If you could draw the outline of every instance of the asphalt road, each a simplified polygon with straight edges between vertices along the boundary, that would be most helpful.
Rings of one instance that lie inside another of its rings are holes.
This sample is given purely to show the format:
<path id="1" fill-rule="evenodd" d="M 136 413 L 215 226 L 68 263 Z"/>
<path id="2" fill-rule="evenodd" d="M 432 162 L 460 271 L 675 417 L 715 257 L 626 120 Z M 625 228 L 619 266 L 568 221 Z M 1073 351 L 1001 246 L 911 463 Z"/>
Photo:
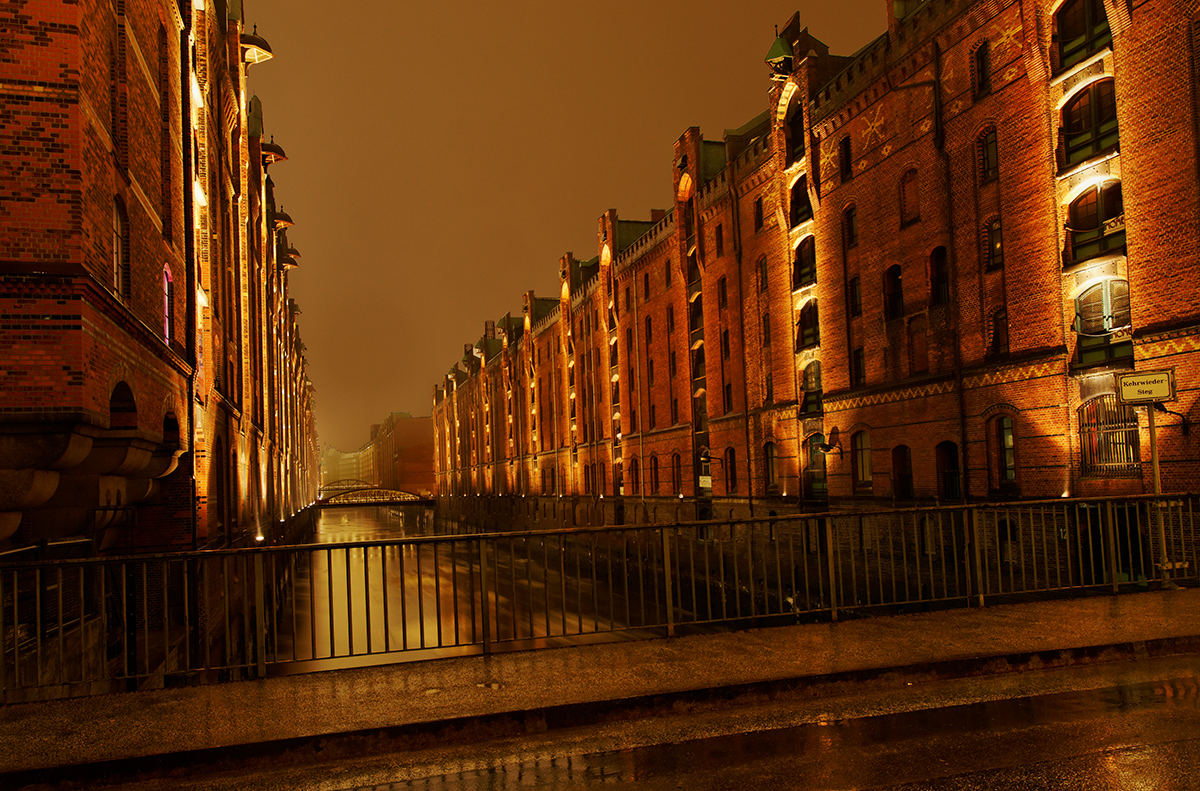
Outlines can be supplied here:
<path id="1" fill-rule="evenodd" d="M 951 681 L 821 699 L 707 713 L 667 712 L 649 719 L 539 733 L 488 742 L 460 743 L 297 766 L 276 760 L 267 766 L 114 786 L 125 791 L 165 788 L 205 791 L 285 789 L 348 791 L 361 789 L 465 791 L 526 788 L 572 789 L 614 784 L 640 789 L 938 789 L 1200 789 L 1200 657 L 1169 658 Z"/>

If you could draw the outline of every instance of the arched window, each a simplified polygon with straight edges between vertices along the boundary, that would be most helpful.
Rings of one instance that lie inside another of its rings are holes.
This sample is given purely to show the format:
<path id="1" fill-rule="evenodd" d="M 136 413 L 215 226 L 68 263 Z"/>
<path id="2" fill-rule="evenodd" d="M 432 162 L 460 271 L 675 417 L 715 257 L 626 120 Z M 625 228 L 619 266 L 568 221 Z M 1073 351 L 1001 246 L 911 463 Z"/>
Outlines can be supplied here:
<path id="1" fill-rule="evenodd" d="M 639 464 L 636 458 L 629 462 L 629 476 L 631 491 L 632 494 L 636 495 L 640 493 L 640 489 Z"/>
<path id="2" fill-rule="evenodd" d="M 1086 476 L 1122 478 L 1127 477 L 1140 477 L 1140 444 L 1137 417 L 1132 407 L 1118 403 L 1116 394 L 1106 394 L 1093 399 L 1082 405 L 1078 411 L 1081 454 L 1081 473 Z"/>
<path id="3" fill-rule="evenodd" d="M 1096 155 L 1115 148 L 1119 142 L 1115 102 L 1115 91 L 1113 78 L 1107 78 L 1091 83 L 1077 93 L 1064 107 L 1062 113 L 1063 153 L 1067 167 L 1082 162 Z"/>
<path id="4" fill-rule="evenodd" d="M 908 342 L 910 373 L 915 374 L 927 372 L 929 368 L 927 344 L 927 326 L 925 317 L 921 315 L 913 318 L 908 325 Z"/>
<path id="5" fill-rule="evenodd" d="M 129 233 L 127 214 L 124 206 L 119 198 L 114 198 L 113 207 L 112 275 L 112 284 L 113 290 L 120 298 L 128 298 L 131 291 L 130 268 Z"/>
<path id="6" fill-rule="evenodd" d="M 919 183 L 918 172 L 915 168 L 907 171 L 901 179 L 900 190 L 901 226 L 906 226 L 916 222 L 920 219 L 919 200 Z"/>
<path id="7" fill-rule="evenodd" d="M 914 489 L 910 448 L 905 445 L 897 445 L 892 450 L 892 471 L 893 493 L 895 498 L 905 500 L 914 499 Z"/>
<path id="8" fill-rule="evenodd" d="M 864 430 L 855 433 L 852 438 L 851 446 L 853 483 L 854 492 L 858 494 L 871 494 L 873 491 L 870 432 Z"/>
<path id="9" fill-rule="evenodd" d="M 988 41 L 984 40 L 977 46 L 972 55 L 972 84 L 975 98 L 980 98 L 990 93 L 991 89 L 990 46 Z"/>
<path id="10" fill-rule="evenodd" d="M 823 410 L 822 398 L 821 365 L 819 361 L 813 361 L 806 366 L 803 373 L 803 400 L 800 412 L 806 415 L 820 414 Z"/>
<path id="11" fill-rule="evenodd" d="M 862 301 L 861 282 L 859 276 L 854 276 L 848 280 L 847 292 L 849 312 L 850 316 L 860 316 L 862 313 Z"/>
<path id="12" fill-rule="evenodd" d="M 885 270 L 884 281 L 884 296 L 885 318 L 889 320 L 901 317 L 904 313 L 904 305 L 901 270 L 900 265 L 894 265 Z"/>
<path id="13" fill-rule="evenodd" d="M 1091 54 L 1111 44 L 1111 33 L 1102 0 L 1068 0 L 1060 8 L 1055 17 L 1057 30 L 1059 70 L 1065 69 L 1085 59 Z"/>
<path id="14" fill-rule="evenodd" d="M 675 495 L 682 495 L 682 473 L 681 458 L 680 454 L 676 453 L 672 457 L 672 488 Z"/>
<path id="15" fill-rule="evenodd" d="M 777 494 L 779 485 L 778 478 L 778 462 L 777 447 L 774 442 L 768 442 L 764 447 L 764 468 L 765 476 L 766 494 Z"/>
<path id="16" fill-rule="evenodd" d="M 645 319 L 645 341 L 648 348 L 652 343 L 652 324 L 651 317 L 647 316 Z"/>
<path id="17" fill-rule="evenodd" d="M 122 381 L 117 383 L 110 395 L 109 411 L 110 415 L 110 427 L 114 429 L 136 429 L 138 424 L 137 407 L 133 393 L 127 383 Z"/>
<path id="18" fill-rule="evenodd" d="M 816 282 L 817 276 L 815 261 L 815 244 L 813 236 L 806 236 L 795 249 L 792 274 L 792 289 L 796 290 L 808 284 Z"/>
<path id="19" fill-rule="evenodd" d="M 1071 264 L 1124 248 L 1126 244 L 1125 223 L 1121 181 L 1112 181 L 1087 189 L 1071 202 L 1068 213 L 1066 264 Z"/>
<path id="20" fill-rule="evenodd" d="M 771 343 L 770 316 L 769 312 L 764 312 L 762 315 L 762 345 L 765 347 L 769 347 Z"/>
<path id="21" fill-rule="evenodd" d="M 650 462 L 650 493 L 656 496 L 659 492 L 659 466 L 657 456 L 652 456 Z"/>
<path id="22" fill-rule="evenodd" d="M 935 305 L 948 304 L 950 299 L 950 275 L 946 248 L 940 245 L 931 253 L 930 262 L 931 303 Z"/>
<path id="23" fill-rule="evenodd" d="M 983 229 L 983 258 L 985 269 L 992 270 L 1002 268 L 1003 264 L 1003 249 L 1001 221 L 999 217 L 993 217 L 988 220 Z"/>
<path id="24" fill-rule="evenodd" d="M 165 343 L 170 344 L 174 333 L 174 295 L 172 278 L 169 269 L 164 267 L 162 274 L 163 294 L 164 303 L 163 308 L 163 338 Z"/>
<path id="25" fill-rule="evenodd" d="M 1128 340 L 1114 342 L 1112 334 L 1129 328 L 1131 324 L 1128 281 L 1112 279 L 1095 284 L 1080 294 L 1076 300 L 1076 331 L 1078 335 L 1078 358 L 1080 363 L 1099 362 L 1132 354 L 1132 343 Z"/>
<path id="26" fill-rule="evenodd" d="M 723 311 L 727 306 L 728 297 L 727 294 L 727 278 L 723 276 L 718 279 L 718 296 L 717 300 L 718 304 L 718 310 Z"/>
<path id="27" fill-rule="evenodd" d="M 805 478 L 805 495 L 811 498 L 822 499 L 827 496 L 826 455 L 821 448 L 825 445 L 826 437 L 819 433 L 809 436 L 805 442 L 807 462 L 807 468 Z"/>
<path id="28" fill-rule="evenodd" d="M 844 242 L 847 249 L 857 246 L 858 242 L 857 217 L 857 210 L 855 206 L 849 206 L 844 210 L 843 217 L 843 224 Z"/>
<path id="29" fill-rule="evenodd" d="M 758 279 L 760 292 L 766 292 L 768 288 L 768 284 L 769 280 L 768 275 L 768 264 L 766 256 L 762 256 L 758 262 Z"/>
<path id="30" fill-rule="evenodd" d="M 819 329 L 818 312 L 816 300 L 808 300 L 801 309 L 796 328 L 796 351 L 815 346 L 819 344 Z"/>
<path id="31" fill-rule="evenodd" d="M 813 219 L 813 213 L 807 189 L 807 181 L 806 176 L 801 176 L 793 185 L 791 191 L 790 212 L 791 228 Z"/>
<path id="32" fill-rule="evenodd" d="M 738 475 L 735 448 L 730 447 L 726 449 L 724 457 L 724 468 L 727 494 L 732 494 L 737 491 L 738 481 Z"/>
<path id="33" fill-rule="evenodd" d="M 805 156 L 806 151 L 803 113 L 801 103 L 797 101 L 793 103 L 791 110 L 786 122 L 786 129 L 788 141 L 787 154 L 787 162 L 789 166 Z"/>
<path id="34" fill-rule="evenodd" d="M 945 500 L 954 500 L 961 499 L 962 495 L 958 448 L 956 443 L 949 441 L 944 441 L 935 446 L 935 465 L 938 478 L 938 496 Z"/>

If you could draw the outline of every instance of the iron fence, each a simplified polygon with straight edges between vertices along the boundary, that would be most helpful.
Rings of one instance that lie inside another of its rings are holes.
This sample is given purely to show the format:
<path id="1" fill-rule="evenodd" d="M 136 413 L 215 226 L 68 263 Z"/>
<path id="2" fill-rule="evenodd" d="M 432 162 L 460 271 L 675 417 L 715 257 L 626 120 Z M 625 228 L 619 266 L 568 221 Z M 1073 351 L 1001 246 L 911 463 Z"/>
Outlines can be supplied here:
<path id="1" fill-rule="evenodd" d="M 347 544 L 253 548 L 165 555 L 14 562 L 0 558 L 0 679 L 4 702 L 206 682 L 419 658 L 637 636 L 654 636 L 694 629 L 854 616 L 912 607 L 982 605 L 987 601 L 1175 584 L 1197 579 L 1196 495 L 1181 495 L 789 515 L 747 520 L 464 535 L 439 535 Z"/>

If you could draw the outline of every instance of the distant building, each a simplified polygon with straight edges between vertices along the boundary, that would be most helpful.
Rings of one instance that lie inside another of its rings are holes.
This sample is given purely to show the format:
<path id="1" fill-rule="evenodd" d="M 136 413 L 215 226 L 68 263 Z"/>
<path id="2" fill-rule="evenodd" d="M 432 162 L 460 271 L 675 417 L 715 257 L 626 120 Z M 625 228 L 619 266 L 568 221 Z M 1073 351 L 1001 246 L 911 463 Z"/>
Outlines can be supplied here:
<path id="1" fill-rule="evenodd" d="M 271 535 L 278 523 L 314 499 L 317 468 L 312 387 L 307 378 L 295 304 L 288 297 L 286 271 L 297 263 L 284 231 L 292 220 L 276 205 L 267 165 L 285 158 L 281 147 L 264 138 L 262 104 L 245 89 L 247 68 L 271 56 L 267 42 L 244 29 L 241 0 L 190 4 L 156 0 L 136 5 L 33 0 L 5 20 L 9 43 L 0 71 L 5 112 L 0 141 L 0 326 L 0 549 L 28 547 L 59 539 L 91 538 L 94 548 L 107 552 L 227 546 Z"/>
<path id="2" fill-rule="evenodd" d="M 1153 491 L 1146 410 L 1118 403 L 1115 376 L 1124 371 L 1174 369 L 1180 397 L 1157 417 L 1164 489 L 1187 490 L 1200 478 L 1200 438 L 1184 426 L 1195 422 L 1200 338 L 1197 50 L 1195 3 L 1164 1 L 888 2 L 888 31 L 851 57 L 835 56 L 793 15 L 768 51 L 769 101 L 762 114 L 713 142 L 689 128 L 674 145 L 671 210 L 632 222 L 611 209 L 599 218 L 596 257 L 560 260 L 561 292 L 548 300 L 526 293 L 521 318 L 493 322 L 434 390 L 438 495 L 448 499 L 475 494 L 516 496 L 511 511 L 567 523 L 666 520 L 772 512 L 809 506 L 1126 494 Z"/>
<path id="3" fill-rule="evenodd" d="M 337 482 L 361 481 L 366 484 L 423 496 L 432 495 L 434 486 L 433 441 L 433 422 L 431 417 L 414 417 L 405 412 L 391 412 L 383 423 L 371 426 L 371 439 L 356 451 L 345 453 L 328 446 L 322 456 L 321 465 L 322 486 Z"/>

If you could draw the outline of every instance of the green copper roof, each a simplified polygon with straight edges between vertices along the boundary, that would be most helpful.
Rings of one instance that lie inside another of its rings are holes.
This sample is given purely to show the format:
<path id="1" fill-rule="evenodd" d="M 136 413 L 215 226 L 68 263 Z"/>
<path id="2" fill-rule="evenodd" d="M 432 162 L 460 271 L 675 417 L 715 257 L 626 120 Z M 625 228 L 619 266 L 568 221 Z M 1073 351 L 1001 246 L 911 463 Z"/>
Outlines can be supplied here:
<path id="1" fill-rule="evenodd" d="M 793 52 L 790 43 L 781 37 L 777 37 L 771 46 L 764 60 L 769 63 L 777 62 L 784 58 L 793 58 Z"/>

